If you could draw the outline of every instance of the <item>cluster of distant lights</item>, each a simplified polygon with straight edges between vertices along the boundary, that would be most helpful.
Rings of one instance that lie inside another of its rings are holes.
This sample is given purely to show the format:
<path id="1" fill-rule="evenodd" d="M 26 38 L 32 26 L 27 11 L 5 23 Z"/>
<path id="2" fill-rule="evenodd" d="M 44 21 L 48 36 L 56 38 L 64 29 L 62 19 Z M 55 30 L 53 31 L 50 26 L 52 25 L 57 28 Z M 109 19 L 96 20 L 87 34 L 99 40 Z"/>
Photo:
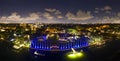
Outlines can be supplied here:
<path id="1" fill-rule="evenodd" d="M 14 38 L 13 38 L 9 40 L 14 44 L 13 47 L 13 48 L 17 50 L 18 53 L 22 48 L 29 48 L 31 43 L 29 42 L 31 41 L 19 40 L 19 37 L 18 39 Z M 3 36 L 1 39 L 0 37 L 0 40 L 4 40 Z M 21 35 L 17 35 L 15 36 L 21 37 Z M 14 33 L 14 35 L 15 35 L 15 34 Z"/>
<path id="2" fill-rule="evenodd" d="M 105 41 L 101 38 L 103 37 L 92 37 L 92 41 L 91 41 L 88 43 L 92 46 L 98 47 L 99 45 L 99 47 L 105 44 Z M 23 47 L 29 47 L 30 45 L 30 43 L 26 42 L 20 43 L 20 41 L 16 41 L 15 39 L 11 39 L 10 41 L 14 41 L 14 46 L 12 46 L 16 49 L 19 49 Z M 21 37 L 21 35 L 13 34 L 15 36 Z M 0 31 L 4 32 L 6 30 L 2 29 Z M 3 40 L 5 38 L 0 38 L 1 39 Z M 72 36 L 72 38 L 73 38 L 73 37 Z"/>
<path id="3" fill-rule="evenodd" d="M 14 44 L 13 48 L 14 47 L 15 49 L 28 48 L 29 48 L 30 44 L 30 43 L 25 41 L 22 43 L 19 42 L 21 41 L 15 41 Z"/>
<path id="4" fill-rule="evenodd" d="M 23 37 L 23 40 L 21 40 L 18 38 L 14 38 L 10 40 L 10 41 L 14 43 L 13 48 L 17 49 L 18 50 L 22 49 L 23 48 L 29 48 L 30 46 L 30 41 L 25 41 Z M 13 35 L 16 37 L 21 37 L 23 35 L 18 35 L 14 33 Z M 29 34 L 28 37 L 29 39 Z"/>
<path id="5" fill-rule="evenodd" d="M 92 37 L 92 41 L 91 39 L 89 43 L 91 47 L 92 46 L 99 47 L 99 48 L 103 46 L 106 42 L 105 41 L 102 37 Z"/>

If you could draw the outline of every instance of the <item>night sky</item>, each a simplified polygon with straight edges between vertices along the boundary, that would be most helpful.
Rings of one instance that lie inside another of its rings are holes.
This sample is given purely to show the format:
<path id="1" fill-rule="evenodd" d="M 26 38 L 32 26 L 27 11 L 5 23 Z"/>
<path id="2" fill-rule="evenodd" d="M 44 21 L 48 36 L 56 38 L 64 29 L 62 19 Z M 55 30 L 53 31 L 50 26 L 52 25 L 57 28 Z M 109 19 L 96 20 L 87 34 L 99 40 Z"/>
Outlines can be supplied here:
<path id="1" fill-rule="evenodd" d="M 112 23 L 120 23 L 120 0 L 0 0 L 0 22 L 3 23 L 5 22 L 10 23 L 22 23 L 20 22 L 33 23 L 37 22 L 46 23 Z"/>

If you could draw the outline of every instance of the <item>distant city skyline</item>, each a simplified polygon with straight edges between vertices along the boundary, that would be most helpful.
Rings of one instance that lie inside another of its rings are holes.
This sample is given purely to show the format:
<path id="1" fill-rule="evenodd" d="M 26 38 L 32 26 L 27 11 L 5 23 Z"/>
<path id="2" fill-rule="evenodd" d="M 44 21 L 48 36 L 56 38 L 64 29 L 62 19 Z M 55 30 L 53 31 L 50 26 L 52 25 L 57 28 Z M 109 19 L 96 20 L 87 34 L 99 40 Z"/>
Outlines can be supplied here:
<path id="1" fill-rule="evenodd" d="M 0 23 L 34 23 L 38 22 L 45 23 L 120 23 L 120 0 L 0 0 Z"/>

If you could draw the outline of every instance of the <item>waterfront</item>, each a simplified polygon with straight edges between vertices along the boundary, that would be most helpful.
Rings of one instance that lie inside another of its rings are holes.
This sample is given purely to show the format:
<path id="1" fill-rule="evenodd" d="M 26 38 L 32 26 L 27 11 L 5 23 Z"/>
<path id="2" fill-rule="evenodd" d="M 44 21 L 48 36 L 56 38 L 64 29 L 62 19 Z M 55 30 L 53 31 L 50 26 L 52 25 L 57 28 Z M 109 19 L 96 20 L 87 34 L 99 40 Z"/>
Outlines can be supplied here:
<path id="1" fill-rule="evenodd" d="M 6 61 L 10 60 L 15 61 L 37 61 L 41 60 L 46 61 L 53 61 L 51 60 L 60 61 L 73 61 L 77 60 L 86 61 L 109 61 L 120 60 L 119 58 L 120 50 L 120 39 L 119 34 L 120 36 L 120 30 L 119 32 L 120 25 L 118 24 L 80 24 L 42 24 L 1 24 L 0 27 L 1 32 L 0 37 L 0 60 Z M 75 59 L 68 58 L 67 55 L 70 52 L 72 52 L 71 48 L 74 48 L 77 52 L 83 50 L 84 54 L 84 57 L 80 57 Z M 38 55 L 34 54 L 35 50 L 34 52 L 30 52 L 32 51 L 30 47 L 32 41 L 33 41 L 37 43 L 42 43 L 38 47 L 33 46 L 35 49 L 37 51 L 42 51 L 42 55 Z M 84 42 L 78 42 L 77 40 L 81 41 L 79 40 L 85 41 L 85 40 L 82 35 L 83 35 L 88 38 L 89 38 L 87 43 L 90 46 L 82 45 L 87 47 L 81 47 L 80 43 L 81 44 L 84 44 Z M 51 42 L 53 44 L 47 47 L 46 46 L 47 46 L 46 42 L 48 42 L 48 46 Z M 58 42 L 65 45 L 57 45 Z M 52 46 L 53 50 L 52 50 L 48 48 L 51 48 Z M 43 52 L 47 53 L 45 56 Z M 41 46 L 45 46 L 46 47 L 39 47 Z M 59 49 L 58 47 L 60 47 L 60 51 Z M 58 35 L 57 36 L 57 37 L 54 36 Z M 37 40 L 39 42 L 36 42 Z M 50 42 L 48 41 L 51 40 Z M 56 50 L 53 49 L 58 49 Z M 75 41 L 76 39 L 76 43 Z M 57 41 L 58 40 L 60 41 Z M 64 47 L 65 46 L 67 47 Z M 63 50 L 65 51 L 62 51 Z M 37 48 L 37 50 L 36 49 Z"/>

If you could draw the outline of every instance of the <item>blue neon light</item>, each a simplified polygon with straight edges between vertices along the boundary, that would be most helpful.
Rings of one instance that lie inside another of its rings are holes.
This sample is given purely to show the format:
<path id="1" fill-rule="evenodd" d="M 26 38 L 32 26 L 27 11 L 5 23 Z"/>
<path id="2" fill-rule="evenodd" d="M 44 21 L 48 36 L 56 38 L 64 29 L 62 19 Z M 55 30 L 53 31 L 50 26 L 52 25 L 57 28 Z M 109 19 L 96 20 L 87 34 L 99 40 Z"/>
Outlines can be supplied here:
<path id="1" fill-rule="evenodd" d="M 76 39 L 73 39 L 73 42 L 69 42 L 63 43 L 58 42 L 58 43 L 59 44 L 55 45 L 59 47 L 59 50 L 67 50 L 73 48 L 81 48 L 89 45 L 88 40 L 90 39 L 84 36 L 81 37 Z M 38 41 L 38 39 L 36 38 L 34 38 L 31 43 L 30 49 L 31 48 L 33 48 L 39 50 L 51 50 L 53 49 L 49 47 L 54 46 L 48 41 Z M 43 36 L 43 39 L 46 40 L 46 36 Z"/>

